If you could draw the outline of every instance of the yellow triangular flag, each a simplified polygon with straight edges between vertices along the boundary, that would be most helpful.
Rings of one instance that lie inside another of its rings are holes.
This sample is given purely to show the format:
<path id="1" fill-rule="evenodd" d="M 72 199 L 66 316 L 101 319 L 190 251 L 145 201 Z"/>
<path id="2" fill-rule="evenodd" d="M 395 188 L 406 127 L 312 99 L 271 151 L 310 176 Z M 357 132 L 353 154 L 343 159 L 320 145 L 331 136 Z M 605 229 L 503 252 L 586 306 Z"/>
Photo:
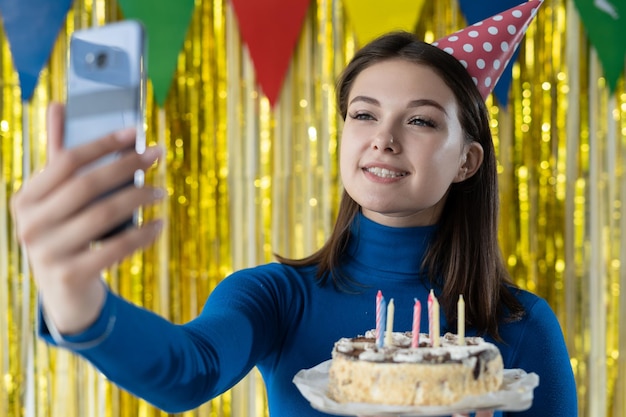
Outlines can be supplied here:
<path id="1" fill-rule="evenodd" d="M 424 0 L 389 0 L 385 1 L 377 0 L 344 0 L 346 11 L 349 21 L 355 31 L 357 41 L 360 45 L 364 45 L 378 36 L 391 31 L 396 30 L 414 31 L 416 25 L 419 20 Z"/>

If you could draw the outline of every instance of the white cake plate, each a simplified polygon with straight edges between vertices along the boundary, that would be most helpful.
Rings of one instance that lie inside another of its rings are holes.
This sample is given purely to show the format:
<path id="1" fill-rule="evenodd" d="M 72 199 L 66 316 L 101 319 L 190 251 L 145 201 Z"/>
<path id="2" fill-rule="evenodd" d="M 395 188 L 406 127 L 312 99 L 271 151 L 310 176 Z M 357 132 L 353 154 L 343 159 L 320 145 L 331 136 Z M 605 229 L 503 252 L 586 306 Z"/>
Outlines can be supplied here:
<path id="1" fill-rule="evenodd" d="M 360 416 L 428 416 L 432 417 L 441 416 L 448 416 L 454 413 L 468 413 L 483 409 L 509 411 L 522 411 L 528 409 L 532 404 L 534 388 L 539 385 L 539 376 L 534 373 L 528 373 L 520 369 L 505 369 L 502 387 L 499 391 L 483 395 L 469 396 L 453 404 L 445 406 L 393 406 L 364 403 L 339 403 L 328 397 L 327 393 L 328 381 L 328 375 L 331 359 L 312 368 L 299 371 L 295 376 L 293 381 L 304 397 L 310 402 L 312 407 L 322 412 L 339 415 Z"/>

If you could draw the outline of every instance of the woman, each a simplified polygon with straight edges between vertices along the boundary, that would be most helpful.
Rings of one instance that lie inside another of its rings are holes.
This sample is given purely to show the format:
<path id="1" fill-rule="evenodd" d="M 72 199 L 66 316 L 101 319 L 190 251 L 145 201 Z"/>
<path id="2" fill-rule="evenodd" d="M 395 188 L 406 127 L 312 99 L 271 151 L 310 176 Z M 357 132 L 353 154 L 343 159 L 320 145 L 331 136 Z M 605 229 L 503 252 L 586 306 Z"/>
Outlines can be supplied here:
<path id="1" fill-rule="evenodd" d="M 335 229 L 325 247 L 304 260 L 286 260 L 232 273 L 213 291 L 199 317 L 184 325 L 175 325 L 108 292 L 99 277 L 99 271 L 154 241 L 160 227 L 160 221 L 106 240 L 90 251 L 88 243 L 140 206 L 156 202 L 164 193 L 149 189 L 127 189 L 95 205 L 87 205 L 95 196 L 124 182 L 137 169 L 147 169 L 161 154 L 154 148 L 141 155 L 129 154 L 119 161 L 80 176 L 74 174 L 91 160 L 125 148 L 133 139 L 133 131 L 120 132 L 73 150 L 61 150 L 62 107 L 50 106 L 50 162 L 46 170 L 29 181 L 12 202 L 20 239 L 27 247 L 45 313 L 40 335 L 51 343 L 66 347 L 85 357 L 121 387 L 172 413 L 193 408 L 230 388 L 256 365 L 265 379 L 271 416 L 319 416 L 291 383 L 295 373 L 329 359 L 333 343 L 341 337 L 356 335 L 374 327 L 375 294 L 379 289 L 396 303 L 395 329 L 410 330 L 414 297 L 424 300 L 433 287 L 442 305 L 441 331 L 455 331 L 456 303 L 459 294 L 466 296 L 467 335 L 480 334 L 500 347 L 506 368 L 521 368 L 539 374 L 541 381 L 532 408 L 518 415 L 576 416 L 576 394 L 573 376 L 559 324 L 546 301 L 511 285 L 497 248 L 497 208 L 496 165 L 485 103 L 467 71 L 454 57 L 405 33 L 395 33 L 377 39 L 357 52 L 338 84 L 338 104 L 345 121 L 342 135 L 340 166 L 345 189 Z"/>

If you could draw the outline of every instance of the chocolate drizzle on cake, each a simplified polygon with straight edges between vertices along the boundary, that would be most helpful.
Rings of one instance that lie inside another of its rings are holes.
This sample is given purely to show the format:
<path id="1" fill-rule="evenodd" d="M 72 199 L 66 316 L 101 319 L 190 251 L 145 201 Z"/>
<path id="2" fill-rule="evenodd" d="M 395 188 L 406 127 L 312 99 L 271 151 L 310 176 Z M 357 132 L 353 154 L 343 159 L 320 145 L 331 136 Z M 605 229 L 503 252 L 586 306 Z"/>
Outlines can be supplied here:
<path id="1" fill-rule="evenodd" d="M 398 363 L 422 363 L 431 364 L 462 363 L 474 367 L 474 375 L 476 379 L 480 374 L 483 364 L 494 358 L 495 353 L 489 349 L 481 337 L 465 337 L 465 345 L 460 346 L 456 335 L 448 333 L 441 338 L 441 347 L 432 348 L 427 334 L 420 335 L 420 344 L 418 348 L 411 348 L 411 332 L 394 333 L 391 345 L 380 348 L 376 346 L 376 339 L 370 330 L 364 335 L 353 338 L 343 338 L 336 343 L 336 350 L 355 360 L 361 360 L 375 362 Z"/>
<path id="2" fill-rule="evenodd" d="M 479 352 L 476 356 L 478 360 L 476 362 L 473 373 L 474 379 L 478 379 L 481 373 L 485 369 L 486 365 L 495 358 L 496 358 L 497 354 L 496 352 L 490 349 L 486 349 Z"/>

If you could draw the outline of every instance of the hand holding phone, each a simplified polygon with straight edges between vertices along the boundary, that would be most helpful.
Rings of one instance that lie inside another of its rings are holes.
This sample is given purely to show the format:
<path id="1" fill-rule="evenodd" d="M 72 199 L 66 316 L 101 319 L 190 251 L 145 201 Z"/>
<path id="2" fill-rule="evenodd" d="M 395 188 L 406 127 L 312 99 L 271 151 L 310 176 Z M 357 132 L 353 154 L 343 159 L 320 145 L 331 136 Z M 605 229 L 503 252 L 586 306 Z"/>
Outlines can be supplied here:
<path id="1" fill-rule="evenodd" d="M 113 152 L 120 152 L 136 141 L 132 129 L 112 134 L 74 149 L 63 149 L 64 108 L 61 104 L 51 103 L 48 112 L 47 134 L 49 151 L 46 168 L 33 174 L 11 198 L 11 211 L 17 238 L 27 256 L 41 302 L 47 316 L 61 334 L 71 334 L 83 331 L 97 318 L 104 301 L 105 291 L 102 284 L 101 272 L 140 249 L 153 243 L 162 225 L 161 220 L 155 220 L 98 244 L 96 251 L 89 244 L 113 222 L 101 222 L 102 217 L 117 211 L 116 218 L 121 219 L 135 207 L 153 204 L 166 194 L 149 187 L 128 189 L 97 205 L 89 206 L 90 201 L 105 191 L 110 183 L 121 183 L 136 170 L 147 170 L 161 155 L 161 148 L 149 146 L 143 154 L 125 153 L 121 160 L 107 166 L 82 174 L 90 163 Z M 113 205 L 122 209 L 110 210 Z"/>

